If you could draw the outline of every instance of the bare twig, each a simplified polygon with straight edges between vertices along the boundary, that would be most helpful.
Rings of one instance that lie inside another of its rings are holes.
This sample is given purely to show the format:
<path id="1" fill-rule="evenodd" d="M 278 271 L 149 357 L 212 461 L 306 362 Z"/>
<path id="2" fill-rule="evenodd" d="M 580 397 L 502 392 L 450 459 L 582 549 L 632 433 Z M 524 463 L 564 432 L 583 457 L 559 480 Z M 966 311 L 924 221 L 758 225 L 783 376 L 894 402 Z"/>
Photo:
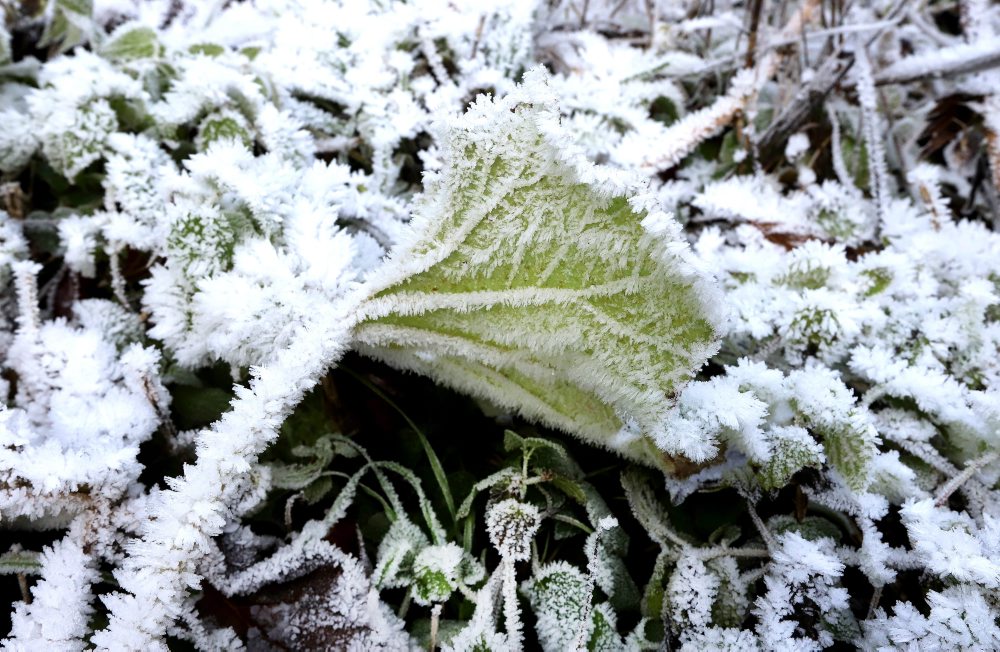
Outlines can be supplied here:
<path id="1" fill-rule="evenodd" d="M 750 24 L 749 29 L 747 50 L 744 63 L 745 67 L 749 68 L 753 66 L 755 62 L 755 55 L 757 44 L 758 31 L 761 13 L 762 12 L 763 0 L 752 0 Z"/>
<path id="2" fill-rule="evenodd" d="M 24 603 L 29 605 L 32 604 L 32 598 L 27 581 L 27 576 L 23 573 L 17 573 L 17 579 Z"/>

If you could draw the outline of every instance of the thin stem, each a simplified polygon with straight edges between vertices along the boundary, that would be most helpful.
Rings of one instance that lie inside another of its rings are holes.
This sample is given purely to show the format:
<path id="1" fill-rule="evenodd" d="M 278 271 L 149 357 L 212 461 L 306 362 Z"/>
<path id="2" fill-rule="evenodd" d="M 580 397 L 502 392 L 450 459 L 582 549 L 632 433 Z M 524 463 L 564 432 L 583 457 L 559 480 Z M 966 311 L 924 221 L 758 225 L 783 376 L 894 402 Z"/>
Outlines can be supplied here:
<path id="1" fill-rule="evenodd" d="M 874 616 L 881 598 L 882 592 L 882 586 L 876 586 L 875 588 L 870 602 L 866 620 L 871 620 Z"/>
<path id="2" fill-rule="evenodd" d="M 32 598 L 27 581 L 27 576 L 23 573 L 18 573 L 17 578 L 24 603 L 29 605 L 32 604 Z"/>
<path id="3" fill-rule="evenodd" d="M 109 261 L 109 269 L 111 276 L 111 285 L 113 293 L 117 301 L 125 308 L 131 312 L 132 308 L 127 298 L 125 280 L 122 274 L 119 256 L 120 251 L 120 247 L 114 247 L 107 250 Z"/>
<path id="4" fill-rule="evenodd" d="M 758 530 L 769 550 L 773 550 L 777 547 L 777 543 L 772 534 L 768 529 L 756 511 L 755 506 L 748 502 L 748 511 L 755 526 Z"/>
<path id="5" fill-rule="evenodd" d="M 935 506 L 941 507 L 947 503 L 950 496 L 956 491 L 965 483 L 973 477 L 973 475 L 996 460 L 1000 457 L 1000 452 L 996 451 L 991 451 L 969 462 L 961 473 L 944 485 L 935 498 Z"/>
<path id="6" fill-rule="evenodd" d="M 708 549 L 700 549 L 696 550 L 696 556 L 703 561 L 728 556 L 736 558 L 753 559 L 766 559 L 771 557 L 771 553 L 769 550 L 760 548 L 730 548 L 723 546 L 719 546 Z"/>
<path id="7" fill-rule="evenodd" d="M 429 650 L 432 652 L 437 648 L 440 617 L 442 610 L 442 605 L 438 603 L 433 606 L 431 611 L 430 634 Z"/>

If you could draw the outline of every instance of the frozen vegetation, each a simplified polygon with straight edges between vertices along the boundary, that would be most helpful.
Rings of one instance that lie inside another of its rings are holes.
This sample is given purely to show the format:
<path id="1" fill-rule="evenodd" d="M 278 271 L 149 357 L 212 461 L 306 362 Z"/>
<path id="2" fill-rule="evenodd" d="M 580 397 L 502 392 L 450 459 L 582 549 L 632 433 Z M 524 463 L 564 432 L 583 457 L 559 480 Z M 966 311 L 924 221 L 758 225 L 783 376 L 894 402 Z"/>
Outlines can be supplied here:
<path id="1" fill-rule="evenodd" d="M 1 0 L 0 65 L 0 589 L 8 603 L 2 645 L 9 650 L 821 650 L 997 650 L 1000 645 L 1000 8 L 986 0 L 412 0 Z"/>

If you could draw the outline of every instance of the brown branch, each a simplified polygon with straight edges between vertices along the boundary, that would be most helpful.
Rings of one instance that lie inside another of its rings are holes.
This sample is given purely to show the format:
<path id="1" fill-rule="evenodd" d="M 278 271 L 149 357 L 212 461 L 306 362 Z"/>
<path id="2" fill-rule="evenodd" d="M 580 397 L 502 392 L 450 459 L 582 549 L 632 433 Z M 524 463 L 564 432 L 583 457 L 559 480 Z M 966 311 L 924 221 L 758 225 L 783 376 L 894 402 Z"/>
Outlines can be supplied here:
<path id="1" fill-rule="evenodd" d="M 770 51 L 762 57 L 754 68 L 744 68 L 736 74 L 727 93 L 717 98 L 712 105 L 689 114 L 666 129 L 659 139 L 663 148 L 654 156 L 645 158 L 638 164 L 647 171 L 667 169 L 676 165 L 700 144 L 721 131 L 738 115 L 742 113 L 756 96 L 761 86 L 776 73 L 780 64 L 788 54 L 791 49 L 783 48 L 779 50 Z M 812 20 L 820 0 L 806 0 L 797 12 L 791 17 L 782 30 L 779 38 L 786 39 L 793 36 L 797 38 L 804 25 Z"/>

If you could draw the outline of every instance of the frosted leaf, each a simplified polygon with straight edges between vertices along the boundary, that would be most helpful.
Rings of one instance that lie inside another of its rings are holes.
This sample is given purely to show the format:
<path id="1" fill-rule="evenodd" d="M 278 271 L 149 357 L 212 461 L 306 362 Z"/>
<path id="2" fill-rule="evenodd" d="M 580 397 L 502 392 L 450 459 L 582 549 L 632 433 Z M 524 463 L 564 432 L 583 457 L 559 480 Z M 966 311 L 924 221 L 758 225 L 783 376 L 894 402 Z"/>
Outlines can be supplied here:
<path id="1" fill-rule="evenodd" d="M 587 643 L 587 651 L 592 652 L 617 652 L 624 649 L 628 649 L 617 630 L 617 615 L 609 603 L 601 603 L 594 606 L 591 616 L 592 632 Z"/>
<path id="2" fill-rule="evenodd" d="M 296 649 L 411 650 L 409 637 L 403 630 L 404 624 L 379 599 L 377 592 L 372 589 L 362 566 L 357 559 L 323 542 L 325 548 L 324 561 L 308 574 L 274 587 L 265 587 L 260 593 L 266 597 L 265 604 L 253 607 L 251 613 L 270 638 Z"/>
<path id="3" fill-rule="evenodd" d="M 535 572 L 531 578 L 522 584 L 521 590 L 527 597 L 536 618 L 535 630 L 542 648 L 547 651 L 569 650 L 580 637 L 581 630 L 585 627 L 589 630 L 591 626 L 586 620 L 592 595 L 592 588 L 585 574 L 576 567 L 564 562 L 556 562 L 547 565 Z"/>
<path id="4" fill-rule="evenodd" d="M 726 627 L 737 627 L 743 622 L 749 603 L 747 595 L 747 581 L 741 576 L 739 567 L 736 559 L 730 556 L 721 556 L 708 561 L 706 565 L 719 579 L 719 587 L 715 601 L 712 607 L 712 623 Z"/>
<path id="5" fill-rule="evenodd" d="M 46 65 L 39 77 L 40 88 L 26 97 L 43 154 L 54 169 L 71 181 L 83 170 L 109 153 L 111 135 L 120 128 L 119 118 L 113 106 L 123 100 L 141 102 L 145 94 L 140 83 L 95 54 L 81 50 L 71 58 L 58 58 Z"/>
<path id="6" fill-rule="evenodd" d="M 41 557 L 42 567 L 41 571 L 42 579 L 32 588 L 32 603 L 15 602 L 10 637 L 3 641 L 5 649 L 35 649 L 84 650 L 84 637 L 89 631 L 89 617 L 93 610 L 91 585 L 99 581 L 100 577 L 93 559 L 86 554 L 78 542 L 63 538 L 46 548 Z"/>
<path id="7" fill-rule="evenodd" d="M 426 178 L 426 191 L 409 234 L 382 270 L 371 276 L 366 319 L 354 332 L 360 350 L 397 366 L 425 373 L 446 384 L 490 399 L 496 403 L 649 463 L 664 464 L 648 440 L 628 439 L 616 446 L 612 439 L 626 422 L 635 422 L 646 434 L 658 434 L 673 397 L 715 347 L 714 310 L 709 308 L 707 285 L 683 263 L 685 245 L 678 240 L 676 224 L 665 215 L 651 211 L 617 173 L 583 164 L 567 146 L 543 72 L 527 74 L 524 85 L 500 101 L 481 97 L 443 136 L 446 171 Z"/>
<path id="8" fill-rule="evenodd" d="M 778 536 L 780 547 L 773 552 L 772 561 L 764 578 L 766 591 L 756 599 L 753 612 L 758 622 L 756 629 L 764 649 L 780 649 L 793 645 L 803 649 L 820 649 L 832 645 L 839 630 L 838 621 L 843 615 L 850 616 L 847 591 L 839 585 L 845 566 L 833 553 L 833 544 L 831 539 L 808 540 L 796 533 L 790 532 Z M 799 624 L 807 616 L 809 625 Z"/>
<path id="9" fill-rule="evenodd" d="M 429 545 L 428 537 L 411 521 L 404 516 L 395 520 L 380 542 L 376 558 L 376 565 L 372 575 L 376 588 L 391 588 L 408 585 L 413 579 L 412 565 L 418 552 Z"/>
<path id="10" fill-rule="evenodd" d="M 486 520 L 487 531 L 491 542 L 504 558 L 508 558 L 514 561 L 523 561 L 529 559 L 531 550 L 531 542 L 541 523 L 540 511 L 533 505 L 513 499 L 505 499 L 490 506 L 487 511 Z"/>
<path id="11" fill-rule="evenodd" d="M 149 250 L 162 248 L 169 228 L 166 194 L 167 181 L 175 171 L 174 164 L 159 147 L 157 142 L 146 136 L 120 133 L 109 135 L 108 142 L 110 152 L 107 157 L 103 182 L 108 203 L 114 202 L 119 210 L 108 214 L 104 234 L 109 241 L 123 243 L 137 249 Z"/>
<path id="12" fill-rule="evenodd" d="M 911 501 L 902 508 L 901 515 L 915 553 L 919 556 L 931 573 L 965 582 L 976 583 L 991 589 L 1000 588 L 1000 540 L 997 536 L 999 531 L 997 518 L 985 514 L 983 528 L 978 527 L 968 515 L 934 506 L 932 498 L 919 501 Z"/>
<path id="13" fill-rule="evenodd" d="M 114 61 L 123 62 L 154 58 L 162 54 L 163 47 L 158 41 L 156 32 L 150 27 L 135 23 L 125 23 L 118 27 L 101 46 L 100 53 L 105 57 Z"/>
<path id="14" fill-rule="evenodd" d="M 805 467 L 821 468 L 825 460 L 822 446 L 803 428 L 798 426 L 779 426 L 768 430 L 772 452 L 768 460 L 757 469 L 757 477 L 763 487 L 768 490 L 776 490 L 784 487 L 794 474 Z"/>
<path id="15" fill-rule="evenodd" d="M 57 0 L 54 4 L 52 13 L 46 22 L 45 28 L 39 41 L 39 45 L 53 45 L 56 52 L 61 53 L 93 38 L 97 28 L 92 19 L 93 5 L 92 0 Z"/>
<path id="16" fill-rule="evenodd" d="M 6 108 L 0 112 L 0 120 L 5 125 L 5 129 L 0 129 L 0 170 L 10 173 L 16 172 L 26 165 L 39 146 L 38 138 L 33 128 L 34 124 L 32 118 L 27 113 L 11 108 Z"/>
<path id="17" fill-rule="evenodd" d="M 105 143 L 110 134 L 118 128 L 117 118 L 109 103 L 103 99 L 98 99 L 69 114 L 73 121 L 62 125 L 59 131 L 51 130 L 43 135 L 42 148 L 45 155 L 54 168 L 69 179 L 73 179 L 88 166 L 102 157 L 106 152 Z"/>
<path id="18" fill-rule="evenodd" d="M 429 546 L 419 552 L 413 562 L 413 583 L 411 592 L 417 604 L 426 605 L 447 600 L 456 588 L 461 578 L 462 567 L 464 560 L 464 552 L 461 547 L 453 543 L 448 543 L 443 545 Z"/>
<path id="19" fill-rule="evenodd" d="M 215 141 L 236 141 L 251 150 L 253 146 L 253 140 L 250 134 L 250 124 L 244 115 L 238 110 L 227 107 L 223 107 L 202 118 L 199 124 L 195 144 L 199 151 L 206 151 Z"/>
<path id="20" fill-rule="evenodd" d="M 897 602 L 893 609 L 893 615 L 889 616 L 881 609 L 865 625 L 865 637 L 861 645 L 863 650 L 884 652 L 903 649 L 915 652 L 923 650 L 990 650 L 1000 648 L 1000 629 L 997 625 L 998 613 L 989 596 L 984 596 L 981 590 L 967 585 L 958 585 L 939 591 L 929 591 L 926 598 L 930 610 L 926 616 L 909 602 Z"/>
<path id="21" fill-rule="evenodd" d="M 720 579 L 706 567 L 705 563 L 693 554 L 682 554 L 669 580 L 664 598 L 667 604 L 666 611 L 672 631 L 684 637 L 712 625 L 712 610 L 720 585 Z"/>
<path id="22" fill-rule="evenodd" d="M 810 428 L 820 436 L 827 460 L 844 478 L 850 487 L 857 490 L 863 489 L 871 480 L 869 471 L 880 441 L 867 411 L 857 408 L 851 390 L 845 386 L 834 371 L 822 366 L 791 373 L 789 378 L 795 406 L 805 418 Z"/>

